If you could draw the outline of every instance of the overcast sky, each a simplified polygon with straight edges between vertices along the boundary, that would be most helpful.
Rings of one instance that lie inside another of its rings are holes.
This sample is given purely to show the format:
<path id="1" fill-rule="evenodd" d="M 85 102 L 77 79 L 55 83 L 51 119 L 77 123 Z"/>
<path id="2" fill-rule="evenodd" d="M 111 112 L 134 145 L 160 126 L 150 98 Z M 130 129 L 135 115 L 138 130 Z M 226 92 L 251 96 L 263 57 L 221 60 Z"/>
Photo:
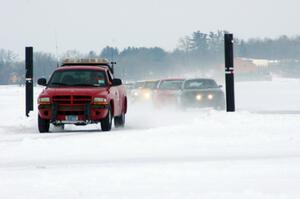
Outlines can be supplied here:
<path id="1" fill-rule="evenodd" d="M 255 37 L 276 37 L 283 34 L 292 36 L 300 34 L 300 0 L 209 0 L 205 1 L 201 0 L 85 0 L 81 1 L 75 0 L 0 0 L 0 48 L 13 50 L 23 56 L 24 52 L 24 46 L 29 45 L 34 46 L 34 51 L 44 51 L 56 53 L 56 43 L 59 54 L 69 49 L 75 49 L 85 52 L 92 50 L 99 51 L 108 44 L 122 49 L 128 46 L 145 47 L 159 46 L 167 50 L 175 49 L 179 38 L 188 35 L 197 30 L 204 32 L 215 31 L 219 29 L 228 30 L 237 37 L 245 39 Z"/>

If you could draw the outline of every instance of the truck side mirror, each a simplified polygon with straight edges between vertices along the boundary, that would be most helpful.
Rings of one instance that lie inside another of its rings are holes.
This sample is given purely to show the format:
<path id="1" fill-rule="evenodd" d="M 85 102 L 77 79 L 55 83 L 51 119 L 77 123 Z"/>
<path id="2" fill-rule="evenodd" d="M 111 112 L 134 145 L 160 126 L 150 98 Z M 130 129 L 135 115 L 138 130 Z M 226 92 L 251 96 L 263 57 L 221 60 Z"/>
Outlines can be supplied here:
<path id="1" fill-rule="evenodd" d="M 122 85 L 122 83 L 121 79 L 116 78 L 112 80 L 112 86 L 118 86 Z"/>
<path id="2" fill-rule="evenodd" d="M 46 86 L 47 82 L 46 78 L 39 78 L 37 81 L 38 85 L 45 86 Z"/>

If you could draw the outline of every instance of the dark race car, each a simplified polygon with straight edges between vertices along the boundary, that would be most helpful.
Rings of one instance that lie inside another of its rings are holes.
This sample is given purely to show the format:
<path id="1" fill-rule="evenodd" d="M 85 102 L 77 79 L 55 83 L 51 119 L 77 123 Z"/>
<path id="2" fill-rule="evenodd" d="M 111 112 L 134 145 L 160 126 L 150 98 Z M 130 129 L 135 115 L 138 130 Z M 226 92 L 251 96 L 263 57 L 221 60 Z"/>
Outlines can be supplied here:
<path id="1" fill-rule="evenodd" d="M 221 86 L 218 86 L 214 79 L 210 79 L 198 78 L 196 79 L 189 79 L 185 80 L 182 86 L 182 88 L 179 95 L 178 96 L 178 103 L 181 108 L 200 107 L 200 108 L 207 107 L 211 107 L 218 110 L 223 110 L 225 107 L 225 100 L 224 93 L 221 89 Z"/>

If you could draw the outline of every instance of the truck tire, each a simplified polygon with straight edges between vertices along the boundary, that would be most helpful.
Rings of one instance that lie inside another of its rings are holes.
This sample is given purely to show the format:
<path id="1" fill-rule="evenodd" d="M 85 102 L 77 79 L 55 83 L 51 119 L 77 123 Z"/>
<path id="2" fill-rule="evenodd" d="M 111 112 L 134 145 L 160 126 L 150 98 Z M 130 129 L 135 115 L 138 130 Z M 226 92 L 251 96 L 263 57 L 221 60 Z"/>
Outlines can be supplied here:
<path id="1" fill-rule="evenodd" d="M 123 113 L 119 116 L 114 117 L 114 124 L 116 128 L 120 128 L 125 126 L 125 113 Z"/>
<path id="2" fill-rule="evenodd" d="M 111 106 L 109 106 L 108 109 L 108 113 L 104 120 L 102 121 L 101 122 L 101 130 L 104 131 L 110 131 L 112 126 L 112 113 Z"/>
<path id="3" fill-rule="evenodd" d="M 45 133 L 49 132 L 50 122 L 50 120 L 44 119 L 42 119 L 38 114 L 38 128 L 40 133 Z"/>

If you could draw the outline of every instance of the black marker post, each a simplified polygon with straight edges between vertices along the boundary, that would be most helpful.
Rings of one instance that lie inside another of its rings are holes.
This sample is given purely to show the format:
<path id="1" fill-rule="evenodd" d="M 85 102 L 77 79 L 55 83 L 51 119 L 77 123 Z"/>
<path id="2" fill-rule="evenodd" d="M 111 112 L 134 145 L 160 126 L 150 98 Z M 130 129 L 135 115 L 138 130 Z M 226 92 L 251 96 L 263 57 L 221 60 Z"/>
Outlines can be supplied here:
<path id="1" fill-rule="evenodd" d="M 29 112 L 32 111 L 33 111 L 33 47 L 26 47 L 25 50 L 25 68 L 26 72 L 25 76 L 26 86 L 26 92 L 25 90 L 26 96 L 26 116 L 29 117 Z"/>
<path id="2" fill-rule="evenodd" d="M 225 40 L 225 72 L 226 92 L 226 108 L 227 112 L 235 112 L 235 105 L 234 86 L 234 64 L 233 45 L 233 34 L 225 34 L 224 38 Z"/>

